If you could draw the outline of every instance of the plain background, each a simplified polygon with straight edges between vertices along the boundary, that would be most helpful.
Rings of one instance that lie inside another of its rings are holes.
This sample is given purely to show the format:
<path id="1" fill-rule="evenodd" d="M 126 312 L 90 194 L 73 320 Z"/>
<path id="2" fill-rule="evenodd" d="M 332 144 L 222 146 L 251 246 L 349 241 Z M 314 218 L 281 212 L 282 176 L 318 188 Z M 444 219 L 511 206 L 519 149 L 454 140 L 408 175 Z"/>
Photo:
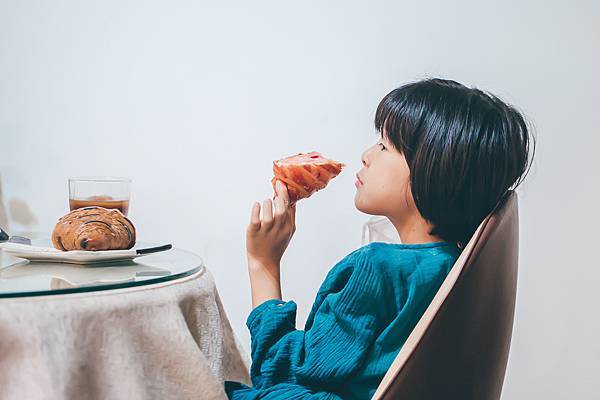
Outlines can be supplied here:
<path id="1" fill-rule="evenodd" d="M 405 82 L 430 76 L 447 77 L 494 92 L 523 111 L 535 127 L 538 143 L 536 159 L 528 179 L 519 190 L 521 232 L 520 273 L 514 333 L 503 399 L 597 399 L 600 355 L 598 305 L 600 275 L 597 240 L 599 117 L 600 3 L 592 1 L 468 2 L 304 1 L 300 2 L 98 1 L 0 1 L 0 222 L 13 231 L 50 232 L 58 217 L 67 212 L 67 177 L 75 175 L 123 175 L 133 179 L 131 214 L 143 241 L 170 242 L 201 254 L 214 275 L 231 323 L 247 349 L 250 341 L 244 324 L 251 305 L 245 261 L 245 230 L 252 202 L 270 197 L 271 160 L 302 151 L 318 150 L 349 165 L 328 188 L 298 206 L 297 232 L 283 260 L 284 297 L 299 304 L 298 327 L 302 327 L 320 283 L 334 263 L 360 245 L 361 226 L 369 217 L 353 209 L 354 175 L 360 167 L 360 153 L 377 139 L 372 120 L 377 103 L 388 91 Z"/>

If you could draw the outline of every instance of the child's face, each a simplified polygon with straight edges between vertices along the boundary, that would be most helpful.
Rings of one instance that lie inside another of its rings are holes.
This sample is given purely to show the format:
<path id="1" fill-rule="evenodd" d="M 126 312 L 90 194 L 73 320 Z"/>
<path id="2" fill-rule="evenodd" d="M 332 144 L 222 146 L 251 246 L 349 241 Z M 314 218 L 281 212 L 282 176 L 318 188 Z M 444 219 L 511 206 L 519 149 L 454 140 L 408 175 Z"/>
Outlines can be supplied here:
<path id="1" fill-rule="evenodd" d="M 362 155 L 363 168 L 357 174 L 359 180 L 356 182 L 357 190 L 355 197 L 355 205 L 358 210 L 371 215 L 383 215 L 391 219 L 406 218 L 410 217 L 416 210 L 410 187 L 410 172 L 404 156 L 387 140 L 386 135 L 382 135 L 378 143 L 368 148 Z"/>

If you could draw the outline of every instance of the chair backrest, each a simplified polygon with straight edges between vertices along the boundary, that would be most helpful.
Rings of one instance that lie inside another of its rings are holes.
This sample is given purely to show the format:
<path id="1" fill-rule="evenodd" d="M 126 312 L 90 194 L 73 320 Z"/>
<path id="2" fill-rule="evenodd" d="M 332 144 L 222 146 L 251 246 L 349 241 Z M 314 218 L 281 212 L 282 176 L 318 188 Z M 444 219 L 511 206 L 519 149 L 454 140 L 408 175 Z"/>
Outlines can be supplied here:
<path id="1" fill-rule="evenodd" d="M 377 389 L 373 399 L 460 399 L 495 400 L 500 398 L 509 352 L 514 316 L 518 262 L 518 202 L 516 192 L 510 190 L 493 212 L 484 219 L 469 242 L 465 247 L 429 306 L 411 333 Z"/>

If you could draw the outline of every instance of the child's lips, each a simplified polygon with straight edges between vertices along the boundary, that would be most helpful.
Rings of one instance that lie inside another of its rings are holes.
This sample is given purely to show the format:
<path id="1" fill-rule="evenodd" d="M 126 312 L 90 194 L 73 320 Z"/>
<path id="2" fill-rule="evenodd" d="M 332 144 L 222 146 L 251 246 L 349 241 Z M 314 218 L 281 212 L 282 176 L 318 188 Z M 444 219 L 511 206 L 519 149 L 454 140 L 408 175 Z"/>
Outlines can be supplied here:
<path id="1" fill-rule="evenodd" d="M 363 184 L 363 183 L 358 174 L 356 174 L 357 181 L 355 182 L 355 186 L 358 188 L 364 185 Z"/>

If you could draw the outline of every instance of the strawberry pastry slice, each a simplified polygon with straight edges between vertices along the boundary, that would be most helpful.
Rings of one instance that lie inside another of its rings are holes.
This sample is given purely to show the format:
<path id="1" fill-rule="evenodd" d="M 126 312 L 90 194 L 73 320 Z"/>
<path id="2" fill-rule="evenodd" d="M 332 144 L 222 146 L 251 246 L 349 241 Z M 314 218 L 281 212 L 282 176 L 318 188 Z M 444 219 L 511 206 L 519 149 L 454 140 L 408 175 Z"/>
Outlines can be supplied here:
<path id="1" fill-rule="evenodd" d="M 277 179 L 281 181 L 287 186 L 291 205 L 299 200 L 310 196 L 317 191 L 325 188 L 329 181 L 340 173 L 345 164 L 323 157 L 320 153 L 314 151 L 309 153 L 302 153 L 274 161 L 273 165 L 274 177 L 272 180 L 273 188 Z"/>

